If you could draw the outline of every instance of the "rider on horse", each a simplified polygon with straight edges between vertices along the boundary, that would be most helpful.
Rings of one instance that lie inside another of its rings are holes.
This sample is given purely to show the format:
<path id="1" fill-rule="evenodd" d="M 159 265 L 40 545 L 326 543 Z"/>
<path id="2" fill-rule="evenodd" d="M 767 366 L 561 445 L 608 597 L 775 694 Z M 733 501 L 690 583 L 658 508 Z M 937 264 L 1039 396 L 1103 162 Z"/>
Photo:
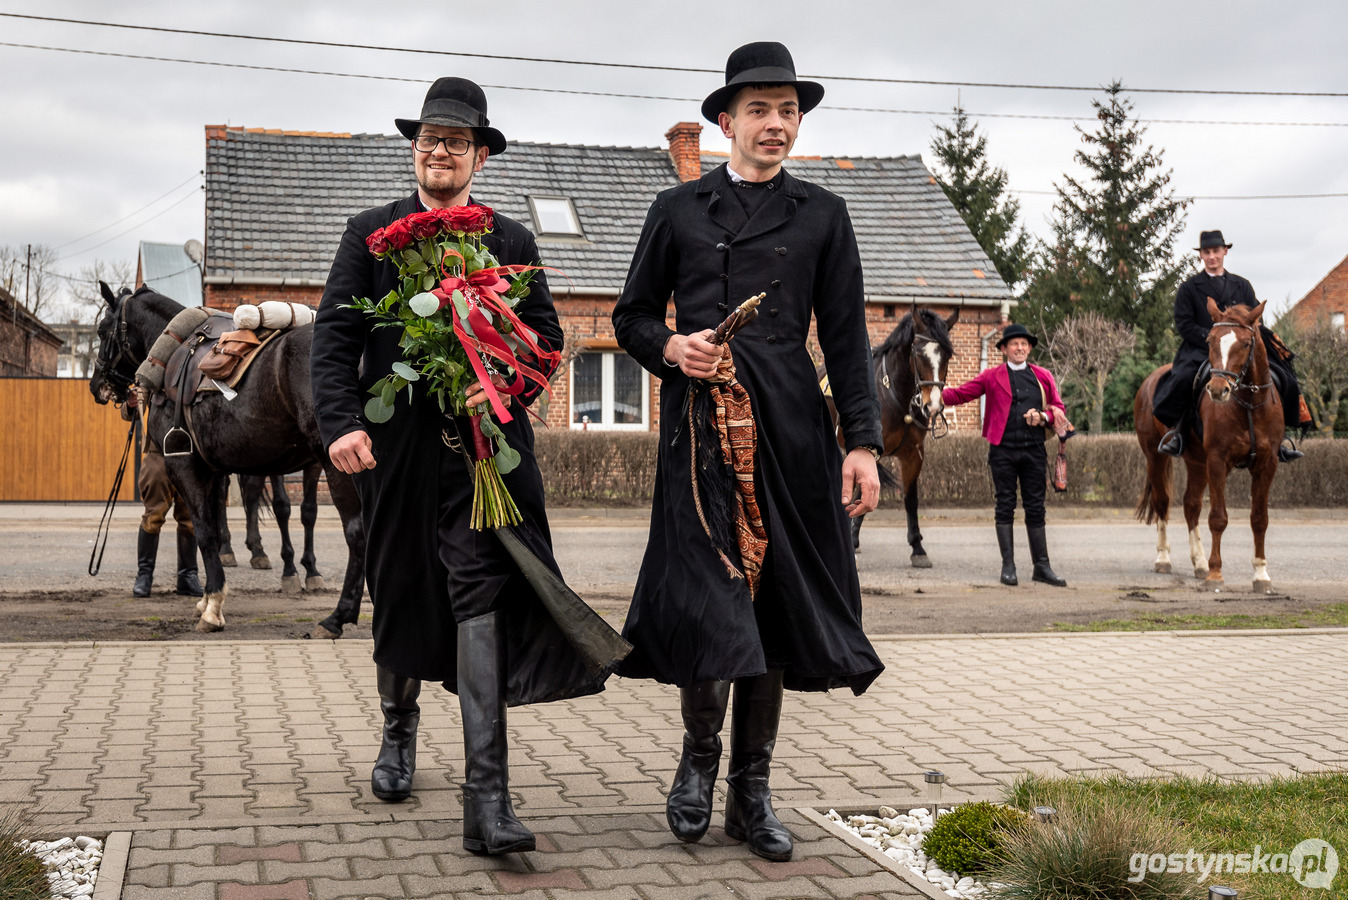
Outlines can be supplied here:
<path id="1" fill-rule="evenodd" d="M 1154 412 L 1155 418 L 1169 428 L 1158 449 L 1163 453 L 1179 457 L 1193 418 L 1199 387 L 1193 382 L 1209 355 L 1207 337 L 1213 323 L 1206 306 L 1211 297 L 1222 311 L 1238 304 L 1252 308 L 1258 304 L 1249 280 L 1225 270 L 1224 261 L 1231 244 L 1226 243 L 1220 230 L 1201 232 L 1198 250 L 1205 269 L 1185 281 L 1178 289 L 1175 304 L 1175 327 L 1182 340 L 1169 375 L 1163 379 L 1156 392 Z M 1269 364 L 1277 380 L 1286 426 L 1304 429 L 1312 424 L 1303 402 L 1292 364 L 1292 354 L 1270 330 L 1261 324 L 1259 328 L 1268 352 Z M 1290 462 L 1304 455 L 1285 441 L 1279 448 L 1279 462 Z"/>

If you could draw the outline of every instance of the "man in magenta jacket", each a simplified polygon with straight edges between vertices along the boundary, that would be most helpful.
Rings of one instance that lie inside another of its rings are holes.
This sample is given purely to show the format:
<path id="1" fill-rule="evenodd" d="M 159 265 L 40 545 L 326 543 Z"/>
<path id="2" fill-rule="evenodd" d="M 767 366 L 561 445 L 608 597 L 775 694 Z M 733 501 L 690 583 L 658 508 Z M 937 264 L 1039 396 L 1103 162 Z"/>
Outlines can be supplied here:
<path id="1" fill-rule="evenodd" d="M 983 435 L 989 442 L 989 464 L 995 490 L 995 524 L 1002 560 L 1001 583 L 1013 586 L 1018 584 L 1014 560 L 1013 520 L 1018 483 L 1033 564 L 1033 581 L 1064 587 L 1067 582 L 1052 571 L 1048 557 L 1045 526 L 1045 506 L 1047 471 L 1044 428 L 1052 426 L 1064 407 L 1051 372 L 1026 361 L 1037 340 L 1022 324 L 1010 324 L 1004 331 L 997 345 L 1006 359 L 1006 364 L 985 369 L 965 384 L 942 390 L 942 402 L 953 407 L 986 395 Z"/>

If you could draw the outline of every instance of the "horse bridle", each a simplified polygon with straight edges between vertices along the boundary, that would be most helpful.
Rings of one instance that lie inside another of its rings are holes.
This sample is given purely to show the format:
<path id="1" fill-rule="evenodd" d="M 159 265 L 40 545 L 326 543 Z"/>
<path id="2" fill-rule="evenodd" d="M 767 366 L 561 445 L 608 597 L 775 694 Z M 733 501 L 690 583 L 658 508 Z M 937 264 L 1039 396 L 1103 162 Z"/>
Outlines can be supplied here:
<path id="1" fill-rule="evenodd" d="M 100 374 L 112 387 L 119 401 L 124 400 L 134 381 L 134 377 L 125 375 L 118 371 L 118 367 L 124 358 L 129 360 L 136 366 L 140 366 L 140 361 L 135 360 L 129 341 L 126 311 L 128 303 L 135 294 L 126 294 L 118 300 L 115 312 L 116 322 L 112 343 L 116 350 L 116 355 L 109 359 L 104 358 L 111 354 L 112 348 L 102 344 L 95 360 L 95 373 Z"/>
<path id="2" fill-rule="evenodd" d="M 1211 375 L 1225 377 L 1232 387 L 1233 395 L 1242 390 L 1249 390 L 1257 399 L 1261 391 L 1268 390 L 1274 386 L 1272 379 L 1265 383 L 1257 385 L 1244 381 L 1250 372 L 1255 354 L 1254 341 L 1259 339 L 1259 332 L 1252 326 L 1237 322 L 1215 322 L 1211 328 L 1226 327 L 1247 329 L 1251 334 L 1247 356 L 1241 371 L 1237 373 L 1222 369 L 1211 369 Z M 1254 409 L 1268 401 L 1270 395 L 1265 395 L 1263 399 L 1256 403 L 1252 402 L 1247 403 L 1238 396 L 1234 397 L 1239 404 L 1247 409 Z"/>
<path id="3" fill-rule="evenodd" d="M 915 386 L 915 392 L 907 406 L 906 420 L 919 425 L 936 438 L 942 437 L 949 433 L 950 428 L 943 409 L 939 416 L 940 429 L 938 432 L 938 422 L 929 420 L 921 398 L 922 387 L 931 387 L 943 390 L 947 383 L 942 380 L 930 380 L 922 379 L 917 367 L 916 354 L 909 348 L 909 363 Z M 882 382 L 896 406 L 903 407 L 903 402 L 898 396 L 891 377 L 888 364 L 889 354 L 885 353 L 881 359 Z M 940 344 L 937 340 L 914 331 L 913 337 L 914 345 L 917 341 Z"/>

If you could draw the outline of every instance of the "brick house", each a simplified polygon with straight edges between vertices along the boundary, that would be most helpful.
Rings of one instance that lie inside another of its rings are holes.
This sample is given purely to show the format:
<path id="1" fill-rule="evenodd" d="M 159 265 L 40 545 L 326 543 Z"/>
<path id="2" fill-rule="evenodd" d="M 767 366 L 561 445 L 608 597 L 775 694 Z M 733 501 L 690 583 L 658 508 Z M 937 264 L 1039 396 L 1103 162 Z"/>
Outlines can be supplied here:
<path id="1" fill-rule="evenodd" d="M 698 177 L 726 161 L 726 154 L 700 150 L 700 124 L 678 123 L 666 134 L 667 146 L 656 148 L 607 147 L 514 142 L 475 178 L 473 197 L 528 226 L 536 235 L 544 263 L 565 273 L 549 279 L 569 348 L 567 364 L 555 379 L 543 415 L 552 427 L 647 430 L 657 425 L 658 383 L 617 348 L 609 318 L 652 198 L 661 190 Z M 205 305 L 229 310 L 240 303 L 276 299 L 316 304 L 347 217 L 404 196 L 415 189 L 409 146 L 401 136 L 313 133 L 207 126 Z M 985 366 L 989 350 L 1014 301 L 993 266 L 917 155 L 881 158 L 801 157 L 788 162 L 791 172 L 847 199 L 865 272 L 869 329 L 875 343 L 884 338 L 913 303 L 930 306 L 945 316 L 958 306 L 962 315 L 953 335 L 957 352 L 949 378 L 959 384 Z M 978 428 L 976 404 L 959 408 L 955 427 Z"/>
<path id="2" fill-rule="evenodd" d="M 54 330 L 31 313 L 7 290 L 0 288 L 0 377 L 55 377 L 57 373 L 57 358 L 63 340 Z"/>
<path id="3" fill-rule="evenodd" d="M 1348 257 L 1346 257 L 1328 273 L 1304 296 L 1289 308 L 1283 315 L 1300 327 L 1308 327 L 1327 319 L 1341 331 L 1345 330 L 1345 317 L 1348 313 Z"/>

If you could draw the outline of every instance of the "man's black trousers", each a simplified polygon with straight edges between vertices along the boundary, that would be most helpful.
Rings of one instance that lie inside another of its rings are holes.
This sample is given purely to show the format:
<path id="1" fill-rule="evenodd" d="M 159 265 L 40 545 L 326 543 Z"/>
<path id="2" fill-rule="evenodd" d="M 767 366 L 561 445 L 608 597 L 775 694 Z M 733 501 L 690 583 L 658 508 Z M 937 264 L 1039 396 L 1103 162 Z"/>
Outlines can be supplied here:
<path id="1" fill-rule="evenodd" d="M 995 490 L 995 524 L 1012 524 L 1014 517 L 1018 484 L 1027 527 L 1043 527 L 1045 523 L 1045 506 L 1047 470 L 1046 452 L 1042 442 L 1028 446 L 1014 447 L 990 446 L 988 461 Z"/>

